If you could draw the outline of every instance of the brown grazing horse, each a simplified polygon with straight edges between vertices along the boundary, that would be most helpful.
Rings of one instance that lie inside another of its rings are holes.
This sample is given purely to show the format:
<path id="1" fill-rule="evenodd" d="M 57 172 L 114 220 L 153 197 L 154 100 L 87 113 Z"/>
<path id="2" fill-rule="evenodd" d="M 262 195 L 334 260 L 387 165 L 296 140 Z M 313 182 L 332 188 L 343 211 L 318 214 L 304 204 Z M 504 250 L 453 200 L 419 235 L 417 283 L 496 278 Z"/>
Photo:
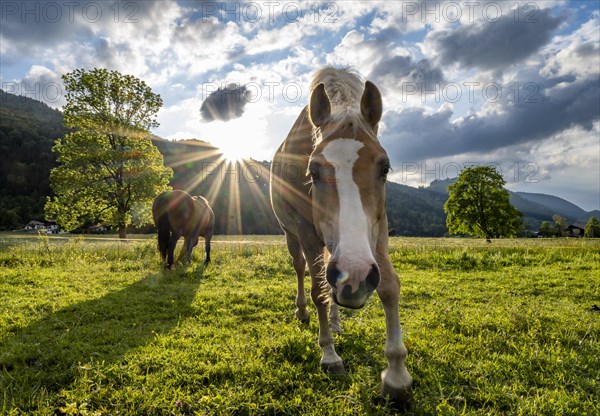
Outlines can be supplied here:
<path id="1" fill-rule="evenodd" d="M 185 254 L 188 264 L 191 260 L 192 249 L 198 244 L 198 236 L 204 236 L 206 256 L 204 266 L 210 262 L 210 244 L 213 233 L 215 216 L 207 200 L 199 196 L 192 197 L 186 192 L 178 190 L 164 192 L 155 198 L 152 209 L 154 222 L 158 230 L 158 248 L 163 261 L 169 269 L 173 264 L 174 249 L 180 237 L 184 236 L 184 249 L 180 252 L 179 261 Z"/>
<path id="2" fill-rule="evenodd" d="M 391 398 L 398 405 L 404 406 L 409 397 L 412 378 L 404 365 L 407 351 L 403 343 L 398 310 L 400 282 L 388 255 L 388 224 L 386 210 L 386 178 L 390 168 L 389 160 L 377 137 L 378 126 L 382 113 L 382 102 L 380 92 L 374 84 L 368 81 L 363 83 L 355 72 L 332 68 L 323 68 L 317 72 L 312 82 L 310 102 L 302 111 L 285 140 L 275 153 L 271 169 L 271 200 L 274 211 L 285 234 L 298 282 L 296 318 L 308 322 L 309 316 L 304 288 L 304 271 L 308 263 L 312 282 L 311 297 L 317 309 L 319 324 L 319 344 L 322 350 L 321 366 L 331 372 L 345 372 L 342 360 L 336 353 L 331 330 L 339 331 L 338 306 L 360 309 L 375 290 L 381 300 L 385 314 L 387 338 L 385 352 L 389 367 L 382 372 L 382 396 Z M 330 309 L 331 329 L 328 320 L 328 306 L 327 285 L 333 302 Z"/>

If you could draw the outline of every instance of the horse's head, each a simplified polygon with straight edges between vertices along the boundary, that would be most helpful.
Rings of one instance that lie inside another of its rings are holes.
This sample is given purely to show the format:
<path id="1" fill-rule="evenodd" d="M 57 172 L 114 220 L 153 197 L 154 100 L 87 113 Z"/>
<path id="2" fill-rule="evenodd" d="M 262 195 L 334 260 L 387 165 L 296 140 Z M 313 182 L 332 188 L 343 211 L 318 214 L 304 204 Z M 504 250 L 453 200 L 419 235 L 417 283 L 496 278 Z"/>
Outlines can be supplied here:
<path id="1" fill-rule="evenodd" d="M 312 183 L 313 220 L 318 233 L 325 243 L 330 253 L 330 258 L 326 268 L 326 278 L 332 289 L 333 299 L 338 305 L 353 308 L 361 308 L 379 284 L 380 274 L 376 259 L 376 246 L 381 234 L 387 231 L 385 204 L 385 184 L 390 165 L 387 155 L 377 139 L 377 126 L 382 114 L 381 96 L 376 86 L 367 80 L 360 102 L 360 109 L 343 109 L 343 114 L 332 113 L 331 104 L 323 84 L 319 84 L 312 92 L 309 108 L 310 118 L 319 137 L 310 158 L 308 170 Z"/>

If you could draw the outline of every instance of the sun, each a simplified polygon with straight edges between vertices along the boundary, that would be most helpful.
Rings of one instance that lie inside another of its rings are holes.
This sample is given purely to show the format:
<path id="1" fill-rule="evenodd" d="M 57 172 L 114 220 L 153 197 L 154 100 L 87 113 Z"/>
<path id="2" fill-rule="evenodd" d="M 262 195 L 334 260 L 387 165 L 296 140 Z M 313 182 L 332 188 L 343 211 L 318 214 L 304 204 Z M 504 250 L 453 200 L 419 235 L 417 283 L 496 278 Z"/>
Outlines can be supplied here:
<path id="1" fill-rule="evenodd" d="M 243 117 L 225 122 L 220 121 L 216 121 L 207 126 L 211 131 L 207 131 L 207 137 L 211 137 L 211 141 L 214 146 L 218 148 L 226 162 L 236 163 L 251 159 L 257 159 L 265 156 L 265 151 L 267 136 L 266 121 L 245 113 Z"/>
<path id="2" fill-rule="evenodd" d="M 251 156 L 251 150 L 247 148 L 241 140 L 231 139 L 229 140 L 220 140 L 217 145 L 218 149 L 227 163 L 235 164 L 241 162 L 245 159 L 249 159 Z"/>

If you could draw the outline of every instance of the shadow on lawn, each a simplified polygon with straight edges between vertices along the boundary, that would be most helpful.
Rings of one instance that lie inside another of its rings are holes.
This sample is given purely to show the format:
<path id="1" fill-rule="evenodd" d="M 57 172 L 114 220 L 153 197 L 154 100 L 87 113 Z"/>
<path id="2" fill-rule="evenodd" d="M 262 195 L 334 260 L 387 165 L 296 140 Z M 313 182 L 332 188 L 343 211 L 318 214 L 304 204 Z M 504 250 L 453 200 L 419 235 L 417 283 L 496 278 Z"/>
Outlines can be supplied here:
<path id="1" fill-rule="evenodd" d="M 39 390 L 56 391 L 69 386 L 73 382 L 80 367 L 98 362 L 119 363 L 130 350 L 147 344 L 157 335 L 166 333 L 176 326 L 179 321 L 193 314 L 192 303 L 201 281 L 196 275 L 193 279 L 180 277 L 179 273 L 163 272 L 149 275 L 141 280 L 119 291 L 110 293 L 100 298 L 79 303 L 51 313 L 26 327 L 14 330 L 0 343 L 0 383 L 9 407 L 11 402 L 22 409 L 35 402 L 34 397 Z"/>

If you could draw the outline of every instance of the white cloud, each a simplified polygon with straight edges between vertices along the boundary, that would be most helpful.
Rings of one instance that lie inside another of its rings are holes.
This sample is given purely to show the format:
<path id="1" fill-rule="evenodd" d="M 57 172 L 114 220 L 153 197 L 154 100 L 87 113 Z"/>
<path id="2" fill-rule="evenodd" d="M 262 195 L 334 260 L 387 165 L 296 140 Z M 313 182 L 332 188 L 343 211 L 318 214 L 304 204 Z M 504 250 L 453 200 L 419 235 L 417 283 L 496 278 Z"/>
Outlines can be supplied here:
<path id="1" fill-rule="evenodd" d="M 545 66 L 540 70 L 541 74 L 547 77 L 555 76 L 574 75 L 580 77 L 598 76 L 600 73 L 600 38 L 597 33 L 600 33 L 600 16 L 596 13 L 591 19 L 586 22 L 577 30 L 567 35 L 556 36 L 551 44 L 547 46 L 544 51 L 548 57 Z"/>
<path id="2" fill-rule="evenodd" d="M 263 14 L 256 22 L 241 14 L 228 16 L 221 11 L 210 17 L 201 13 L 209 2 L 96 2 L 82 0 L 77 7 L 75 21 L 41 22 L 10 20 L 0 28 L 2 61 L 0 80 L 29 86 L 60 82 L 60 75 L 78 68 L 106 67 L 136 76 L 149 84 L 165 101 L 156 133 L 167 138 L 196 138 L 228 144 L 252 134 L 249 142 L 259 158 L 267 158 L 286 135 L 302 107 L 308 102 L 308 87 L 312 73 L 322 65 L 351 66 L 381 87 L 386 112 L 380 135 L 396 162 L 432 162 L 436 160 L 494 160 L 540 161 L 538 175 L 546 183 L 573 189 L 598 188 L 585 172 L 598 175 L 598 114 L 593 114 L 600 71 L 600 15 L 597 4 L 578 2 L 504 2 L 484 0 L 474 3 L 447 1 L 423 2 L 360 1 L 323 3 L 271 2 L 275 15 L 269 16 L 266 3 L 258 3 Z M 247 105 L 242 118 L 219 124 L 202 123 L 199 110 L 209 86 L 231 83 L 251 84 L 261 98 Z M 458 34 L 485 35 L 489 42 L 459 43 L 462 49 L 454 57 L 433 40 L 443 35 L 455 40 Z M 414 78 L 441 82 L 433 93 L 406 95 L 401 86 Z M 102 18 L 95 22 L 81 18 L 81 9 L 92 3 L 102 4 Z M 527 98 L 526 84 L 535 87 L 542 103 L 513 103 L 515 94 Z M 494 83 L 502 88 L 503 95 L 497 101 L 486 99 L 484 87 Z M 508 20 L 538 19 L 529 26 L 508 24 Z M 452 101 L 452 82 L 460 87 L 461 99 Z M 516 36 L 528 32 L 544 33 L 533 42 L 531 36 Z M 512 32 L 517 38 L 512 44 L 502 45 Z M 297 85 L 302 91 L 300 97 L 292 97 Z M 561 18 L 559 28 L 547 24 Z M 498 13 L 507 19 L 493 21 Z"/>

